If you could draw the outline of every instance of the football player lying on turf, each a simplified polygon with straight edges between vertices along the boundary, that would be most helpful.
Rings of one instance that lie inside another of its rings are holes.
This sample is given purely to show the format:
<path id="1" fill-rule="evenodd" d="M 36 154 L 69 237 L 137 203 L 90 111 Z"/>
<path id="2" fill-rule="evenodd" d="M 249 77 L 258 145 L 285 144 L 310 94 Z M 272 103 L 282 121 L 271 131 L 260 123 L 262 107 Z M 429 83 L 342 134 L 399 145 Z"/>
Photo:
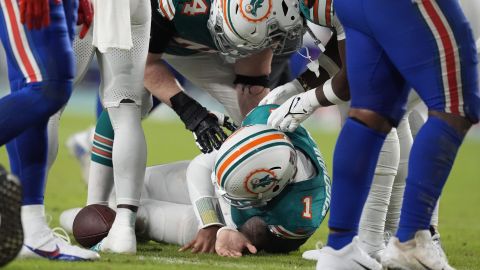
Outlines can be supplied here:
<path id="1" fill-rule="evenodd" d="M 190 162 L 180 162 L 148 168 L 146 172 L 145 187 L 138 214 L 137 231 L 140 235 L 156 241 L 183 245 L 182 250 L 190 249 L 194 252 L 217 252 L 220 256 L 240 257 L 245 248 L 252 253 L 262 250 L 269 252 L 287 252 L 298 249 L 316 230 L 324 218 L 329 208 L 330 194 L 330 183 L 321 154 L 308 132 L 302 126 L 292 133 L 285 133 L 269 128 L 265 124 L 270 112 L 276 105 L 259 106 L 251 112 L 243 122 L 243 127 L 229 137 L 218 152 L 200 155 Z M 71 231 L 75 213 L 70 210 L 61 215 L 61 225 Z"/>

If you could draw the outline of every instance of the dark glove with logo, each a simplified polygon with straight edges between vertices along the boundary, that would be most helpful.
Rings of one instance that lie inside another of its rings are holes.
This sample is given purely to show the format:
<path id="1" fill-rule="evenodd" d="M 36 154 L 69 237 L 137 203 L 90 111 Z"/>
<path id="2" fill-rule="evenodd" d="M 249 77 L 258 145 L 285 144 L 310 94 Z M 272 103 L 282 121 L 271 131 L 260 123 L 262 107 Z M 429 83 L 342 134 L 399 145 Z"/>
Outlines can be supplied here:
<path id="1" fill-rule="evenodd" d="M 231 131 L 235 130 L 235 125 L 228 121 L 228 117 L 224 116 L 223 119 L 219 119 L 216 114 L 210 112 L 203 106 L 183 92 L 180 92 L 171 98 L 172 109 L 176 112 L 184 123 L 187 129 L 193 132 L 197 145 L 203 153 L 209 153 L 216 149 L 218 150 L 228 136 L 221 127 L 222 125 Z"/>

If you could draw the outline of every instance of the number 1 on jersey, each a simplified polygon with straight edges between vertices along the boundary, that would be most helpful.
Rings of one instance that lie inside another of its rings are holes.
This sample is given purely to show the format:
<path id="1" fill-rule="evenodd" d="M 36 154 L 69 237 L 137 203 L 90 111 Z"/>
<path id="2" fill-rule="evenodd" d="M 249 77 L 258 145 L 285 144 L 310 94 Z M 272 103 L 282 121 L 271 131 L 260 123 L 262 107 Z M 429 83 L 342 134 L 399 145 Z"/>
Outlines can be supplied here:
<path id="1" fill-rule="evenodd" d="M 302 197 L 302 202 L 304 206 L 304 209 L 302 213 L 302 218 L 308 219 L 312 219 L 312 196 Z"/>

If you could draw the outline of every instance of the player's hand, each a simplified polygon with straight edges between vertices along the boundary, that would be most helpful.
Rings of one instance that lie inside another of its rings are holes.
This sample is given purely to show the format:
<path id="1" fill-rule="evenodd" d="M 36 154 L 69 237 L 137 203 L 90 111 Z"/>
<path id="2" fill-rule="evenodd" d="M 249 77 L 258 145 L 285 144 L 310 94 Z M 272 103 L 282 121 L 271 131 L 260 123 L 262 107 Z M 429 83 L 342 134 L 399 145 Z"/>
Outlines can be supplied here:
<path id="1" fill-rule="evenodd" d="M 219 232 L 217 238 L 215 245 L 215 250 L 218 255 L 225 257 L 241 257 L 244 250 L 247 249 L 250 253 L 255 254 L 257 251 L 256 247 L 241 233 L 235 230 L 226 229 Z"/>
<path id="2" fill-rule="evenodd" d="M 268 119 L 268 125 L 283 131 L 287 132 L 292 132 L 320 106 L 316 96 L 315 89 L 296 95 L 290 98 L 279 107 L 272 112 Z"/>
<path id="3" fill-rule="evenodd" d="M 284 103 L 287 99 L 294 95 L 299 94 L 304 92 L 304 89 L 298 80 L 294 79 L 296 80 L 294 80 L 283 85 L 279 86 L 272 90 L 260 101 L 259 105 L 274 104 L 280 104 Z"/>
<path id="4" fill-rule="evenodd" d="M 194 240 L 193 240 L 178 250 L 182 252 L 190 249 L 192 253 L 214 253 L 215 251 L 216 234 L 220 226 L 211 226 L 206 228 L 199 230 Z"/>
<path id="5" fill-rule="evenodd" d="M 82 25 L 82 28 L 79 35 L 80 39 L 83 39 L 88 32 L 92 23 L 94 14 L 93 6 L 90 0 L 79 0 L 78 17 L 77 21 L 77 25 Z"/>
<path id="6" fill-rule="evenodd" d="M 200 149 L 202 153 L 211 153 L 214 149 L 218 150 L 222 144 L 228 137 L 224 130 L 221 128 L 222 126 L 233 132 L 237 127 L 231 122 L 229 120 L 228 116 L 218 113 L 210 113 L 201 121 L 200 121 L 193 131 L 194 137 L 197 145 Z"/>
<path id="7" fill-rule="evenodd" d="M 44 27 L 47 27 L 50 23 L 50 13 L 49 0 L 19 0 L 19 4 L 20 14 L 21 23 L 26 25 L 29 30 L 34 30 L 32 29 L 38 30 Z M 62 1 L 55 1 L 55 4 L 60 4 Z"/>

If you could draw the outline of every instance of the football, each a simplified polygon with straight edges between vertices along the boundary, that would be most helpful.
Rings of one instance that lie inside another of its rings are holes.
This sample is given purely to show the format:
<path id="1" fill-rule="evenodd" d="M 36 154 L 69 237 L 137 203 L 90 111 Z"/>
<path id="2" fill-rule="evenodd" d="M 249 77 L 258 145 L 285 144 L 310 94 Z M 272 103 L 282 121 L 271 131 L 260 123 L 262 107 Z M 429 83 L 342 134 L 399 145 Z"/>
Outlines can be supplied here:
<path id="1" fill-rule="evenodd" d="M 74 220 L 73 227 L 73 234 L 77 242 L 81 245 L 85 247 L 89 248 L 100 242 L 104 237 L 106 237 L 112 225 L 116 215 L 115 211 L 107 206 L 96 204 L 85 206 L 79 213 L 78 213 Z"/>

